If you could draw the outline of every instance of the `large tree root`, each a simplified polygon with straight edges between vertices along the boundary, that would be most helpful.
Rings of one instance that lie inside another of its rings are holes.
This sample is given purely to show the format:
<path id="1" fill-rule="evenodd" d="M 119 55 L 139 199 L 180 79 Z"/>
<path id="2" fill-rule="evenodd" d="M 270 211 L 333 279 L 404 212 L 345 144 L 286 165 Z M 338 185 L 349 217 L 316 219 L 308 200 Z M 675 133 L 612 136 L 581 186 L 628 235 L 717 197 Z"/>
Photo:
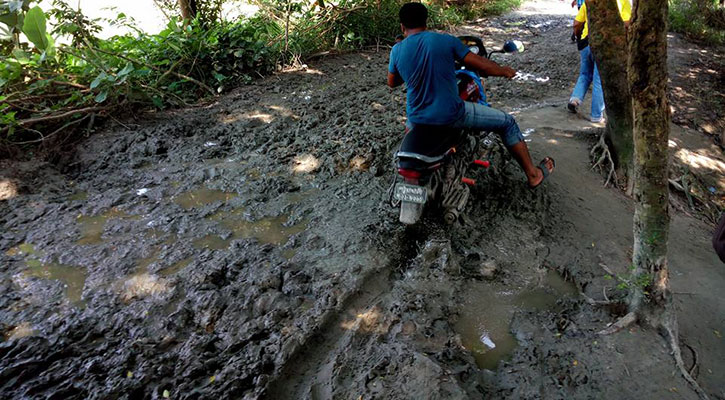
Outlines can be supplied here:
<path id="1" fill-rule="evenodd" d="M 683 377 L 702 400 L 710 400 L 707 394 L 692 376 L 697 366 L 697 354 L 692 348 L 694 359 L 692 368 L 688 371 L 683 360 L 676 327 L 674 322 L 671 318 L 659 323 L 661 330 L 672 351 L 671 353 L 675 360 L 677 368 Z M 638 316 L 636 312 L 630 312 L 608 327 L 597 333 L 601 335 L 609 335 L 620 331 L 634 324 L 638 321 Z"/>
<path id="2" fill-rule="evenodd" d="M 593 158 L 597 158 L 595 154 L 599 151 L 602 151 L 597 160 L 592 167 L 592 170 L 598 166 L 602 172 L 605 168 L 604 163 L 608 161 L 609 165 L 609 169 L 607 179 L 604 185 L 605 187 L 609 185 L 610 181 L 612 182 L 616 182 L 618 178 L 617 177 L 616 171 L 609 147 L 606 143 L 605 138 L 606 133 L 604 131 L 600 136 L 598 143 L 594 145 L 590 152 L 590 154 Z"/>
<path id="3" fill-rule="evenodd" d="M 606 328 L 597 333 L 600 335 L 608 335 L 613 334 L 622 330 L 623 329 L 627 328 L 637 322 L 637 315 L 635 312 L 631 312 L 626 315 L 614 323 L 610 325 Z"/>
<path id="4" fill-rule="evenodd" d="M 662 328 L 664 328 L 666 332 L 668 341 L 672 350 L 672 354 L 675 359 L 677 367 L 685 380 L 687 381 L 702 400 L 709 400 L 709 396 L 707 394 L 692 376 L 691 373 L 694 369 L 695 364 L 692 369 L 688 371 L 682 358 L 681 349 L 678 342 L 678 336 L 675 328 L 668 322 L 663 324 Z"/>

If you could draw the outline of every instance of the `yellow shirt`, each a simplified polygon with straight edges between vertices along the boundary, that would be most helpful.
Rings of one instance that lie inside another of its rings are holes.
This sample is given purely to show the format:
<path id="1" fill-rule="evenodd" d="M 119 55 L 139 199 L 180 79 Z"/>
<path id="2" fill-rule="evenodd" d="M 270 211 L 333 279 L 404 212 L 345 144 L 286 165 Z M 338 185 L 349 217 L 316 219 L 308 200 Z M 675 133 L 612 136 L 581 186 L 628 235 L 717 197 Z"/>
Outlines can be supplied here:
<path id="1" fill-rule="evenodd" d="M 628 0 L 617 0 L 617 4 L 619 9 L 620 16 L 624 22 L 630 21 L 631 15 L 631 6 Z M 575 18 L 576 21 L 581 22 L 585 24 L 582 33 L 581 38 L 582 40 L 586 38 L 588 34 L 588 28 L 586 8 L 586 3 L 584 3 L 579 10 Z"/>

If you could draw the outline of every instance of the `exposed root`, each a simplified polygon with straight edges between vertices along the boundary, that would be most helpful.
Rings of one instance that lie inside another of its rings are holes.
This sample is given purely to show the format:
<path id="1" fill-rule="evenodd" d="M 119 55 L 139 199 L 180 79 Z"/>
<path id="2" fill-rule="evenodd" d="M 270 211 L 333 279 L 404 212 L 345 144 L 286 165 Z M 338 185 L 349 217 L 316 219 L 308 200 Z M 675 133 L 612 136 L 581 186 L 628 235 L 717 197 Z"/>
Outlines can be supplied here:
<path id="1" fill-rule="evenodd" d="M 605 295 L 605 299 L 604 301 L 600 300 L 596 300 L 588 296 L 582 292 L 580 291 L 579 293 L 582 298 L 590 305 L 595 306 L 603 306 L 609 305 L 617 303 L 612 301 L 611 301 L 607 298 L 606 297 L 606 292 Z"/>
<path id="2" fill-rule="evenodd" d="M 684 343 L 686 347 L 690 350 L 693 356 L 693 363 L 691 367 L 688 372 L 693 378 L 697 378 L 695 372 L 699 365 L 698 360 L 698 354 L 696 350 L 691 346 L 685 343 Z"/>
<path id="3" fill-rule="evenodd" d="M 702 400 L 710 400 L 707 394 L 692 376 L 698 366 L 697 353 L 691 346 L 686 346 L 692 351 L 694 360 L 691 369 L 687 369 L 683 360 L 676 327 L 676 321 L 669 319 L 665 319 L 665 321 L 661 321 L 657 324 L 664 330 L 663 334 L 671 348 L 677 367 L 683 377 Z M 600 335 L 610 335 L 630 326 L 638 321 L 638 315 L 635 311 L 629 313 L 605 329 L 599 332 Z"/>
<path id="4" fill-rule="evenodd" d="M 608 335 L 613 334 L 634 324 L 638 320 L 636 312 L 631 312 L 626 315 L 611 325 L 597 333 L 600 335 Z"/>
<path id="5" fill-rule="evenodd" d="M 599 167 L 601 171 L 605 169 L 604 163 L 608 161 L 609 165 L 609 169 L 606 181 L 604 185 L 606 188 L 610 182 L 616 182 L 618 178 L 616 172 L 613 160 L 608 146 L 605 140 L 605 133 L 603 132 L 600 136 L 598 143 L 594 145 L 590 152 L 591 157 L 596 157 L 595 154 L 601 150 L 601 153 L 596 161 L 592 167 L 592 169 Z"/>
<path id="6" fill-rule="evenodd" d="M 681 353 L 681 349 L 678 342 L 678 338 L 675 330 L 670 323 L 664 323 L 663 326 L 667 333 L 669 343 L 671 347 L 673 356 L 675 359 L 677 367 L 685 380 L 690 384 L 692 388 L 702 400 L 709 400 L 709 396 L 707 394 L 692 376 L 690 372 L 694 371 L 694 367 L 698 364 L 695 363 L 689 373 L 684 364 Z"/>

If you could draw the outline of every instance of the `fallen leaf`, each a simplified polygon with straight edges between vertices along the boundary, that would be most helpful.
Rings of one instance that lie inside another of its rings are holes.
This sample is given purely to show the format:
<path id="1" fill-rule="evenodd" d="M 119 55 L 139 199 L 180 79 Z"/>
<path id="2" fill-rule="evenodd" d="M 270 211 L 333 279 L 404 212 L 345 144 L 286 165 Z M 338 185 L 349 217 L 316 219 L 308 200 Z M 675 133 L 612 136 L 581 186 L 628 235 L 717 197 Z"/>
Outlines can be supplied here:
<path id="1" fill-rule="evenodd" d="M 164 390 L 162 395 L 163 395 L 164 398 L 169 398 L 170 396 L 170 392 L 168 390 Z"/>
<path id="2" fill-rule="evenodd" d="M 578 365 L 578 361 L 576 360 L 574 360 L 573 363 L 574 366 L 577 366 Z"/>
<path id="3" fill-rule="evenodd" d="M 713 332 L 718 338 L 722 338 L 722 334 L 717 330 L 713 330 Z"/>
<path id="4" fill-rule="evenodd" d="M 215 375 L 213 375 L 209 377 L 209 383 L 214 383 L 216 378 Z"/>
<path id="5" fill-rule="evenodd" d="M 127 378 L 131 378 L 133 377 L 133 373 L 131 371 L 127 371 Z"/>

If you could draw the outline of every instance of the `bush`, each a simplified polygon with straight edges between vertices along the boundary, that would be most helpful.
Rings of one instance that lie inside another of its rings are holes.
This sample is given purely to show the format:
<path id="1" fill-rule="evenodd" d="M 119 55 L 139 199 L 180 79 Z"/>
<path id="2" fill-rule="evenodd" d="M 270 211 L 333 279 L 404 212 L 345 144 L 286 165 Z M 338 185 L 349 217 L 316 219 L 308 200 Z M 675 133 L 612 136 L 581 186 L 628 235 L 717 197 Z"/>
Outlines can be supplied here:
<path id="1" fill-rule="evenodd" d="M 339 0 L 333 5 L 321 0 L 314 1 L 260 0 L 261 9 L 257 16 L 232 22 L 214 21 L 221 0 L 208 0 L 209 8 L 196 19 L 185 24 L 173 18 L 161 33 L 147 34 L 136 29 L 132 20 L 121 14 L 107 22 L 128 27 L 133 33 L 104 40 L 97 37 L 100 30 L 99 20 L 88 18 L 62 0 L 53 0 L 53 8 L 46 13 L 38 7 L 31 7 L 34 0 L 0 3 L 0 22 L 4 23 L 11 40 L 2 42 L 0 61 L 0 141 L 24 144 L 43 141 L 52 136 L 88 121 L 88 131 L 97 116 L 141 109 L 175 107 L 193 103 L 206 96 L 212 96 L 322 51 L 349 51 L 369 45 L 391 44 L 399 32 L 398 11 L 404 0 Z M 430 27 L 447 29 L 481 13 L 500 12 L 516 6 L 520 0 L 491 0 L 452 7 L 440 2 L 429 3 Z M 70 37 L 70 44 L 57 46 L 53 38 Z M 46 33 L 48 16 L 54 19 L 54 31 Z M 30 43 L 19 42 L 23 32 Z M 165 0 L 161 3 L 176 4 L 171 0 Z"/>
<path id="2" fill-rule="evenodd" d="M 718 0 L 669 0 L 669 15 L 670 29 L 676 32 L 683 33 L 691 39 L 715 45 L 720 45 L 725 44 L 725 9 L 718 7 Z"/>

